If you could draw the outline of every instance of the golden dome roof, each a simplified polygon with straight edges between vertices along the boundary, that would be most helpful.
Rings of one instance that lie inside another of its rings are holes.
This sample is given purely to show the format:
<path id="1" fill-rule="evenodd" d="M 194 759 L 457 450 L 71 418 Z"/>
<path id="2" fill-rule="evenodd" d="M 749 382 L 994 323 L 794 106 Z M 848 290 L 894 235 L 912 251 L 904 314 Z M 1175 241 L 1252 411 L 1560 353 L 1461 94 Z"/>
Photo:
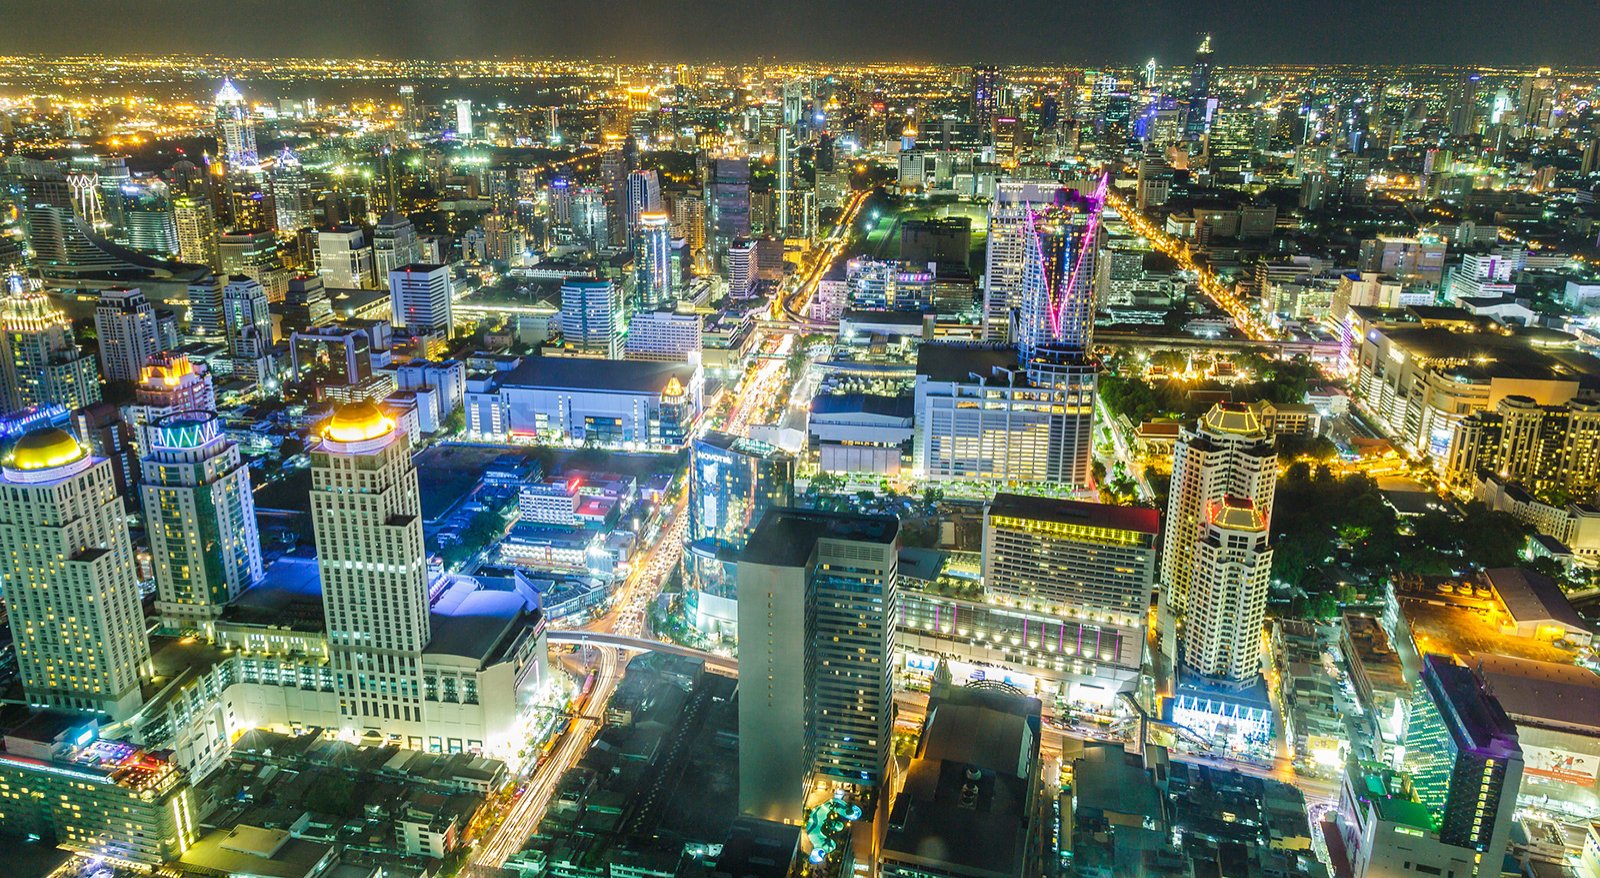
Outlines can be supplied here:
<path id="1" fill-rule="evenodd" d="M 71 433 L 59 428 L 48 427 L 29 432 L 15 443 L 6 462 L 9 468 L 21 471 L 40 470 L 64 465 L 84 458 L 89 452 Z"/>
<path id="2" fill-rule="evenodd" d="M 381 437 L 393 431 L 395 423 L 370 401 L 363 400 L 338 407 L 323 432 L 324 438 L 340 442 L 358 442 Z"/>

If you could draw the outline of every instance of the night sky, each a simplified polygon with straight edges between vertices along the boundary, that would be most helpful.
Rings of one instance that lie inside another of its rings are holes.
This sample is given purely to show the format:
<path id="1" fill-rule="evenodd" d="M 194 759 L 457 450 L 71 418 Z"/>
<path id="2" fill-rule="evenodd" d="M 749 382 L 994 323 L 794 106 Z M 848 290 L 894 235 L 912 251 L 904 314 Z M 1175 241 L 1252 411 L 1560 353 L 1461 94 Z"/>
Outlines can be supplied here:
<path id="1" fill-rule="evenodd" d="M 0 0 L 0 52 L 203 52 L 239 56 L 379 56 L 441 59 L 503 55 L 576 57 L 615 56 L 623 60 L 919 60 L 949 62 L 1141 64 L 1147 57 L 1181 65 L 1192 53 L 1198 30 L 1213 30 L 1218 63 L 1395 63 L 1600 65 L 1600 0 L 1101 0 L 808 0 L 215 0 Z"/>

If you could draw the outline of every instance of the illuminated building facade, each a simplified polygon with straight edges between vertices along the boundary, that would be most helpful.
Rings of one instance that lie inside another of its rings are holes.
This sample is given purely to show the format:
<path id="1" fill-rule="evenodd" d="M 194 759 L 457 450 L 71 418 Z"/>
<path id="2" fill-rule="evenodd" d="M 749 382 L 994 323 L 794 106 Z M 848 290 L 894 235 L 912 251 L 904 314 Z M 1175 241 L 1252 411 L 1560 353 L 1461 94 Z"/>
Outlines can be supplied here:
<path id="1" fill-rule="evenodd" d="M 1262 635 L 1273 553 L 1268 546 L 1267 521 L 1251 499 L 1228 496 L 1207 506 L 1204 536 L 1195 544 L 1189 603 L 1185 619 L 1183 665 L 1186 670 L 1225 685 L 1246 686 L 1259 679 Z"/>
<path id="2" fill-rule="evenodd" d="M 635 311 L 652 309 L 672 300 L 677 292 L 673 270 L 672 245 L 668 214 L 658 211 L 647 211 L 639 214 L 635 228 L 635 250 L 634 259 L 636 276 L 634 288 Z"/>
<path id="3" fill-rule="evenodd" d="M 21 678 L 30 704 L 100 712 L 118 721 L 135 712 L 142 700 L 140 680 L 152 671 L 140 600 L 139 587 L 123 504 L 119 501 L 112 461 L 91 455 L 90 449 L 65 430 L 44 427 L 22 437 L 0 464 L 0 549 L 3 553 L 7 606 Z"/>
<path id="4" fill-rule="evenodd" d="M 99 738 L 95 723 L 73 714 L 45 712 L 36 714 L 5 735 L 5 750 L 0 753 L 0 830 L 9 835 L 52 839 L 60 847 L 107 863 L 149 869 L 179 858 L 199 836 L 199 815 L 186 774 L 166 756 L 126 742 Z"/>
<path id="5" fill-rule="evenodd" d="M 1405 757 L 1418 799 L 1431 811 L 1443 843 L 1469 848 L 1479 855 L 1478 876 L 1497 876 L 1508 844 L 1524 762 L 1515 726 L 1475 672 L 1447 656 L 1426 655 L 1405 738 Z"/>
<path id="6" fill-rule="evenodd" d="M 779 509 L 766 513 L 737 560 L 741 686 L 739 705 L 739 788 L 740 812 L 770 820 L 799 822 L 808 787 L 815 781 L 871 790 L 883 782 L 890 755 L 892 713 L 892 667 L 896 641 L 899 522 L 893 518 Z"/>
<path id="7" fill-rule="evenodd" d="M 152 424 L 170 414 L 185 411 L 211 411 L 217 407 L 213 381 L 206 364 L 192 362 L 186 355 L 168 352 L 153 357 L 147 362 L 134 389 L 135 401 L 124 409 L 124 420 L 136 434 L 145 424 Z"/>
<path id="8" fill-rule="evenodd" d="M 249 106 L 231 79 L 225 78 L 214 99 L 215 132 L 219 155 L 223 161 L 229 174 L 240 175 L 254 173 L 260 165 L 253 119 Z"/>
<path id="9" fill-rule="evenodd" d="M 454 330 L 453 307 L 453 289 L 448 266 L 422 263 L 410 263 L 399 267 L 389 273 L 388 282 L 395 325 L 404 327 L 413 334 L 442 333 L 447 339 Z"/>
<path id="10" fill-rule="evenodd" d="M 205 630 L 231 600 L 262 577 L 263 571 L 258 527 L 248 468 L 242 463 L 237 445 L 225 436 L 218 415 L 206 410 L 184 410 L 145 425 L 140 432 L 141 493 L 157 586 L 157 609 L 164 627 L 178 631 Z"/>
<path id="11" fill-rule="evenodd" d="M 681 448 L 703 405 L 704 371 L 694 363 L 633 361 L 530 356 L 507 368 L 468 378 L 465 399 L 468 435 L 498 441 L 571 442 L 613 448 Z"/>
<path id="12" fill-rule="evenodd" d="M 713 431 L 691 442 L 687 546 L 685 554 L 685 573 L 693 589 L 691 596 L 696 624 L 703 630 L 732 631 L 737 619 L 738 607 L 732 557 L 742 549 L 767 510 L 793 505 L 794 457 L 766 443 Z"/>
<path id="13" fill-rule="evenodd" d="M 161 352 L 155 310 L 142 291 L 135 289 L 109 289 L 102 291 L 95 310 L 94 319 L 100 350 L 103 378 L 110 382 L 136 382 L 149 358 Z"/>
<path id="14" fill-rule="evenodd" d="M 612 281 L 572 279 L 562 284 L 560 322 L 563 341 L 572 350 L 610 360 L 621 358 L 625 319 L 620 291 Z"/>
<path id="15" fill-rule="evenodd" d="M 4 410 L 11 412 L 34 406 L 56 403 L 71 411 L 93 404 L 101 399 L 101 387 L 95 358 L 77 346 L 69 319 L 43 293 L 19 292 L 0 299 L 0 370 L 4 370 Z"/>

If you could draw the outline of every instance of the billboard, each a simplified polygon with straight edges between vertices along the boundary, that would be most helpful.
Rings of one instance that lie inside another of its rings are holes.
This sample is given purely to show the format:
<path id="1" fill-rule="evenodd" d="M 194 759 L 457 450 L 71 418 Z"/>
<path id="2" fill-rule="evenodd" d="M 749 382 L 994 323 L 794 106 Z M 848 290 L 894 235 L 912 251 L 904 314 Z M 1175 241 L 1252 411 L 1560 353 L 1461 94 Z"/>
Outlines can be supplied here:
<path id="1" fill-rule="evenodd" d="M 1582 786 L 1594 786 L 1600 767 L 1600 756 L 1576 753 L 1560 749 L 1523 744 L 1521 748 L 1523 753 L 1525 774 Z"/>

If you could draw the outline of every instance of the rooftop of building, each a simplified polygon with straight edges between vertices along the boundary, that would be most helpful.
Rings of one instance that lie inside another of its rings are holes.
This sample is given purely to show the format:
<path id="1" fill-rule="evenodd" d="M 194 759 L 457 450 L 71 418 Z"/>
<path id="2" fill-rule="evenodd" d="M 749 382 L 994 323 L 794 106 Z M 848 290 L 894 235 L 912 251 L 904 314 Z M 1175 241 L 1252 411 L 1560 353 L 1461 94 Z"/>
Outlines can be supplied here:
<path id="1" fill-rule="evenodd" d="M 1422 675 L 1424 684 L 1437 700 L 1445 702 L 1440 711 L 1449 716 L 1451 729 L 1464 735 L 1463 744 L 1479 751 L 1501 753 L 1517 750 L 1516 728 L 1497 699 L 1489 693 L 1473 670 L 1456 662 L 1452 657 L 1432 654 L 1424 656 Z"/>
<path id="2" fill-rule="evenodd" d="M 495 662 L 511 645 L 529 618 L 536 624 L 540 614 L 538 592 L 521 585 L 514 579 L 506 590 L 487 588 L 477 579 L 465 576 L 450 576 L 448 582 L 433 600 L 430 609 L 431 637 L 425 650 L 425 654 L 460 656 L 484 664 Z"/>
<path id="3" fill-rule="evenodd" d="M 1555 622 L 1569 629 L 1593 633 L 1590 623 L 1577 613 L 1556 581 L 1547 576 L 1522 567 L 1506 567 L 1485 570 L 1482 574 L 1512 619 L 1519 624 L 1542 621 Z"/>
<path id="4" fill-rule="evenodd" d="M 888 545 L 895 542 L 899 532 L 899 520 L 890 516 L 871 516 L 783 508 L 767 510 L 739 557 L 741 561 L 778 566 L 802 566 L 811 556 L 818 540 L 826 538 Z"/>
<path id="5" fill-rule="evenodd" d="M 890 395 L 859 393 L 821 394 L 813 397 L 810 407 L 812 416 L 862 414 L 892 418 L 909 419 L 913 417 L 914 397 L 904 394 Z"/>
<path id="6" fill-rule="evenodd" d="M 1592 735 L 1600 735 L 1600 675 L 1586 668 L 1574 665 L 1495 655 L 1476 655 L 1469 660 L 1483 679 L 1486 687 L 1508 715 L 1517 723 L 1580 730 Z"/>
<path id="7" fill-rule="evenodd" d="M 1038 699 L 990 689 L 946 686 L 939 688 L 930 699 L 924 723 L 918 758 L 935 761 L 952 761 L 1025 778 L 1038 757 L 1042 703 Z"/>
<path id="8" fill-rule="evenodd" d="M 529 356 L 514 368 L 495 373 L 494 378 L 500 387 L 571 388 L 580 390 L 613 391 L 660 394 L 673 380 L 684 386 L 693 379 L 696 367 L 688 363 Z"/>
<path id="9" fill-rule="evenodd" d="M 706 446 L 727 451 L 734 451 L 745 455 L 764 458 L 789 457 L 787 453 L 769 443 L 758 440 L 737 436 L 712 429 L 694 442 L 696 446 Z"/>
<path id="10" fill-rule="evenodd" d="M 1430 809 L 1417 799 L 1411 788 L 1408 776 L 1382 764 L 1351 759 L 1346 768 L 1350 788 L 1361 800 L 1372 804 L 1381 820 L 1434 833 L 1438 827 Z"/>
<path id="11" fill-rule="evenodd" d="M 1079 808 L 1093 811 L 1138 815 L 1158 826 L 1165 813 L 1162 797 L 1151 775 L 1138 756 L 1127 752 L 1120 744 L 1086 741 L 1081 755 L 1073 763 L 1074 794 Z"/>
<path id="12" fill-rule="evenodd" d="M 287 627 L 295 630 L 315 632 L 323 630 L 324 616 L 321 598 L 320 573 L 316 558 L 284 555 L 267 566 L 260 581 L 237 596 L 224 610 L 223 619 L 229 622 Z"/>
<path id="13" fill-rule="evenodd" d="M 989 517 L 1000 516 L 1136 532 L 1154 535 L 1160 532 L 1160 513 L 1154 509 L 1002 492 L 996 494 L 988 509 Z"/>
<path id="14" fill-rule="evenodd" d="M 179 859 L 179 868 L 198 870 L 207 874 L 255 876 L 259 878 L 314 878 L 333 848 L 331 844 L 291 836 L 286 830 L 275 830 L 246 826 L 237 826 L 229 830 L 215 829 L 200 837 Z"/>
<path id="15" fill-rule="evenodd" d="M 771 821 L 749 816 L 743 816 L 736 819 L 723 845 L 713 876 L 719 878 L 786 878 L 799 848 L 801 826 Z"/>
<path id="16" fill-rule="evenodd" d="M 926 863 L 937 873 L 946 874 L 949 865 L 959 868 L 958 874 L 968 874 L 968 870 L 981 870 L 980 874 L 1018 875 L 1025 857 L 1028 780 L 954 761 L 918 759 L 908 769 L 903 786 L 891 808 L 881 856 L 895 859 L 908 858 Z"/>
<path id="17" fill-rule="evenodd" d="M 974 382 L 980 379 L 988 381 L 998 378 L 1005 381 L 1005 370 L 1020 371 L 1021 367 L 1018 350 L 1012 346 L 1004 346 L 949 343 L 925 343 L 918 348 L 916 370 L 918 375 L 935 381 Z"/>
<path id="18" fill-rule="evenodd" d="M 919 311 L 875 309 L 851 309 L 845 311 L 841 318 L 841 323 L 888 325 L 900 327 L 921 327 L 926 313 Z"/>

